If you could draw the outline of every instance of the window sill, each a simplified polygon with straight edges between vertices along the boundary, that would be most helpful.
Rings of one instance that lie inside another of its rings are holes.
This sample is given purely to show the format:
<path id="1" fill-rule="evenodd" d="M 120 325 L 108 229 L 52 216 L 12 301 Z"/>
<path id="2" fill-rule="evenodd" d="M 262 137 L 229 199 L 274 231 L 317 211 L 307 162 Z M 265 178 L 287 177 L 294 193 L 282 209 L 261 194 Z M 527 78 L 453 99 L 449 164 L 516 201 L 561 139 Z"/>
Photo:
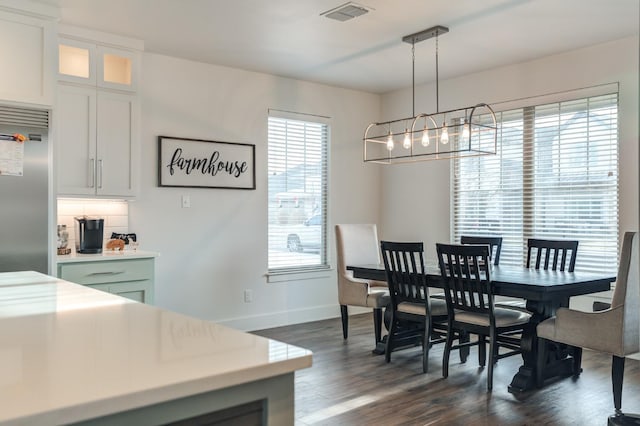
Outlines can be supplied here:
<path id="1" fill-rule="evenodd" d="M 324 269 L 316 269 L 305 271 L 271 272 L 266 274 L 267 283 L 273 283 L 293 281 L 309 280 L 313 279 L 330 278 L 333 274 L 334 269 L 330 268 Z"/>

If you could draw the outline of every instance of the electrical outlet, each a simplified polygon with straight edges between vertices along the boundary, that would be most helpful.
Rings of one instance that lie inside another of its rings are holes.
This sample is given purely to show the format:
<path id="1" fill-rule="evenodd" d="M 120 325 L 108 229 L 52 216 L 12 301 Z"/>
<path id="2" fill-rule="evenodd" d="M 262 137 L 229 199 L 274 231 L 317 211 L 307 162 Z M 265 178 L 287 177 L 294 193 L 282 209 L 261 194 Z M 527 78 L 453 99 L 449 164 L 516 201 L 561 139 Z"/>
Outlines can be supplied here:
<path id="1" fill-rule="evenodd" d="M 182 204 L 182 208 L 189 208 L 191 207 L 190 196 L 188 195 L 182 195 L 182 199 L 181 200 Z"/>
<path id="2" fill-rule="evenodd" d="M 244 302 L 246 303 L 250 303 L 253 301 L 253 297 L 252 290 L 248 289 L 247 289 L 245 290 L 244 291 Z"/>

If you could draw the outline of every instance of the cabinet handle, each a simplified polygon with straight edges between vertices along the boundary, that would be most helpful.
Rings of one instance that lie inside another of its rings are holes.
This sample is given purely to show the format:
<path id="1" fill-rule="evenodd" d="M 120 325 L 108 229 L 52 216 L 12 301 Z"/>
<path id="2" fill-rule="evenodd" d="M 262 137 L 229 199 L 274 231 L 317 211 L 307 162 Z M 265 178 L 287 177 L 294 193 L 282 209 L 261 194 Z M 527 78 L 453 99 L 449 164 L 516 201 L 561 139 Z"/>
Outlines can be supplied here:
<path id="1" fill-rule="evenodd" d="M 96 174 L 95 167 L 95 159 L 90 157 L 89 168 L 90 183 L 88 187 L 93 188 L 95 187 L 95 172 Z"/>
<path id="2" fill-rule="evenodd" d="M 127 271 L 108 271 L 104 272 L 95 272 L 88 274 L 88 276 L 103 275 L 116 275 L 125 273 Z"/>
<path id="3" fill-rule="evenodd" d="M 98 167 L 99 171 L 98 178 L 98 188 L 102 189 L 102 182 L 103 178 L 102 174 L 103 168 L 103 161 L 104 160 L 100 159 L 98 161 Z"/>

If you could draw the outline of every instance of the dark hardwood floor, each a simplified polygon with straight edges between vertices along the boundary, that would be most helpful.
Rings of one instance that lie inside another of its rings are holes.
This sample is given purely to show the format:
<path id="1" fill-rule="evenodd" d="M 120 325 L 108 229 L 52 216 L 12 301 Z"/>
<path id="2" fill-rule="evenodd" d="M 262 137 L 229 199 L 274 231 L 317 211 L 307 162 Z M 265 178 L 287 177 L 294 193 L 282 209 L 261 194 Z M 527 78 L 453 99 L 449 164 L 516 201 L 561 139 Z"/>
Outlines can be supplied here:
<path id="1" fill-rule="evenodd" d="M 297 372 L 295 380 L 296 426 L 319 425 L 606 425 L 608 416 L 614 412 L 610 378 L 611 356 L 585 350 L 583 357 L 583 372 L 578 379 L 566 378 L 549 384 L 543 388 L 516 397 L 508 392 L 507 387 L 522 361 L 519 355 L 500 360 L 494 369 L 494 387 L 491 393 L 486 392 L 486 372 L 478 366 L 476 347 L 472 349 L 467 364 L 461 364 L 457 353 L 452 354 L 448 379 L 441 378 L 441 365 L 443 345 L 435 345 L 430 352 L 429 374 L 422 374 L 421 352 L 418 346 L 393 353 L 389 364 L 385 363 L 384 356 L 372 356 L 373 328 L 371 314 L 350 316 L 349 339 L 343 340 L 339 318 L 258 331 L 253 333 L 313 350 L 313 367 Z M 626 360 L 622 407 L 625 412 L 640 413 L 640 362 L 632 359 Z"/>

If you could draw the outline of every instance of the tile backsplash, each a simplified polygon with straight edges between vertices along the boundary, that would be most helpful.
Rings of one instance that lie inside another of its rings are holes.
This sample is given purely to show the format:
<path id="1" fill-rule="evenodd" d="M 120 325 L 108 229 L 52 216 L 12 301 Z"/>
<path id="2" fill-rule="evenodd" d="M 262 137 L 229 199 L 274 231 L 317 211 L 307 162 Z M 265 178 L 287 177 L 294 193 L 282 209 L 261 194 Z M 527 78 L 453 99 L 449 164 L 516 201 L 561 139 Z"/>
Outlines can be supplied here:
<path id="1" fill-rule="evenodd" d="M 75 216 L 85 216 L 104 218 L 104 235 L 103 242 L 105 243 L 110 239 L 112 232 L 121 233 L 128 233 L 128 202 L 123 200 L 105 200 L 83 199 L 57 199 L 57 225 L 66 225 L 69 234 L 68 247 L 75 251 Z"/>

